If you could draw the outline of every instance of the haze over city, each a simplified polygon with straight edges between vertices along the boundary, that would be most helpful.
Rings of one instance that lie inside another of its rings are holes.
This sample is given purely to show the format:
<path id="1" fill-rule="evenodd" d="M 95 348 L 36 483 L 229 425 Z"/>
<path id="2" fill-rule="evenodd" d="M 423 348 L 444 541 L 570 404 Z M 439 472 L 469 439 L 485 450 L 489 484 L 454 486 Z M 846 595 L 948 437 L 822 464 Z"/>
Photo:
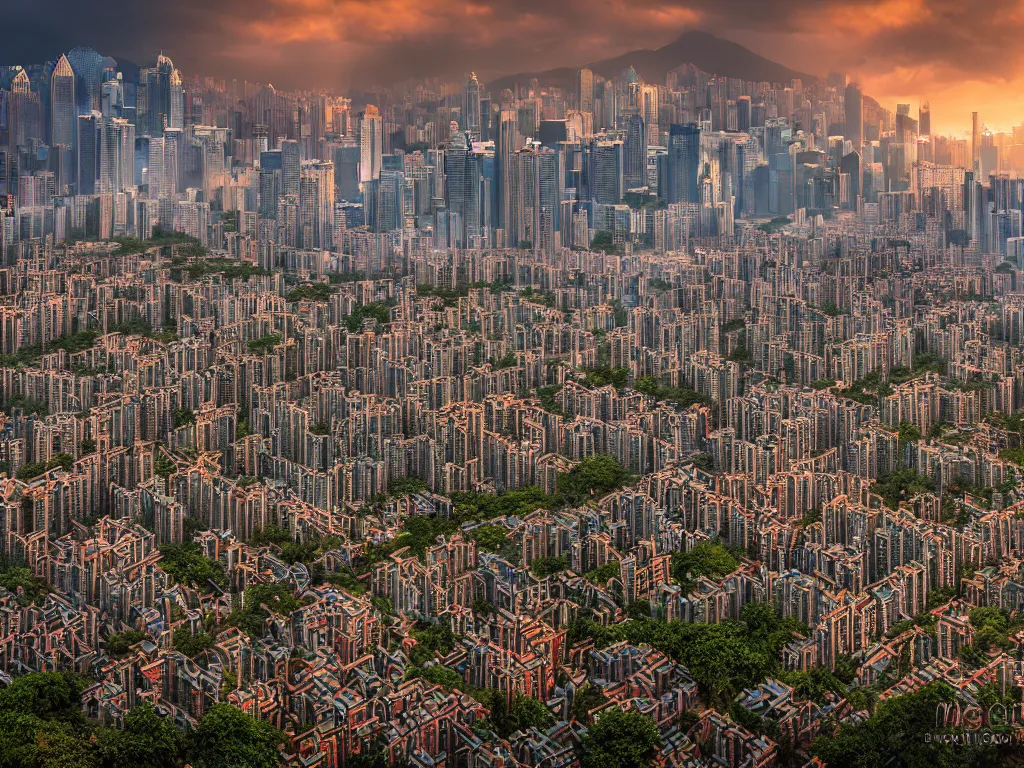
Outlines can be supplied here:
<path id="1" fill-rule="evenodd" d="M 47 0 L 4 8 L 0 74 L 0 768 L 983 768 L 1020 765 L 1024 738 L 1024 273 L 1024 10 L 1019 2 L 528 0 L 224 0 L 218 3 Z"/>
<path id="2" fill-rule="evenodd" d="M 451 0 L 276 0 L 254 3 L 232 0 L 214 4 L 190 0 L 169 5 L 148 0 L 113 0 L 98 6 L 67 0 L 13 5 L 5 18 L 20 33 L 4 43 L 11 60 L 44 60 L 77 45 L 88 45 L 109 55 L 141 62 L 154 50 L 164 49 L 185 71 L 265 82 L 292 88 L 382 85 L 417 76 L 453 75 L 476 69 L 485 78 L 553 67 L 575 67 L 632 50 L 664 46 L 685 30 L 703 30 L 739 43 L 761 55 L 800 71 L 823 77 L 830 71 L 843 71 L 860 80 L 866 91 L 884 103 L 931 101 L 936 129 L 948 133 L 970 131 L 970 112 L 979 111 L 988 127 L 1005 131 L 1024 118 L 1012 94 L 1024 92 L 1024 14 L 1017 0 L 971 3 L 954 0 L 687 0 L 683 1 L 489 0 L 458 2 Z"/>

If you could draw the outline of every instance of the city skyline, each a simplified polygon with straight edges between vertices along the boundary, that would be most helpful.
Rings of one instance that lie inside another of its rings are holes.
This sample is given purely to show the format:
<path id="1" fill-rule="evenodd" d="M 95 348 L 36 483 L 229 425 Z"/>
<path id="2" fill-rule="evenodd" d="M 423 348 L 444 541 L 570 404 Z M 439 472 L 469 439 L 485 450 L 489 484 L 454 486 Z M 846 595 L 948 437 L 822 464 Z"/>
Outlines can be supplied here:
<path id="1" fill-rule="evenodd" d="M 1008 84 L 1017 77 L 1016 4 L 973 8 L 914 0 L 579 2 L 289 0 L 71 5 L 0 12 L 10 43 L 0 70 L 0 763 L 3 768 L 813 768 L 1011 765 L 1024 735 L 1024 122 Z"/>
<path id="2" fill-rule="evenodd" d="M 822 77 L 830 71 L 845 71 L 860 81 L 866 92 L 884 103 L 931 101 L 937 132 L 961 133 L 970 129 L 970 112 L 981 111 L 984 123 L 994 130 L 1007 130 L 1024 117 L 1007 94 L 1024 90 L 1020 39 L 1024 38 L 1024 15 L 1013 1 L 980 5 L 918 0 L 875 0 L 810 3 L 801 0 L 711 3 L 700 0 L 652 3 L 513 3 L 501 0 L 461 3 L 439 0 L 413 4 L 400 0 L 280 0 L 236 7 L 230 1 L 211 8 L 194 0 L 174 5 L 108 0 L 103 14 L 67 0 L 53 0 L 39 5 L 23 4 L 12 10 L 13 23 L 22 33 L 8 45 L 9 64 L 26 63 L 83 45 L 142 64 L 151 51 L 163 48 L 185 71 L 299 87 L 343 89 L 386 84 L 420 75 L 459 76 L 475 70 L 485 80 L 522 71 L 560 67 L 578 68 L 589 61 L 666 44 L 686 30 L 701 29 L 731 40 L 781 64 Z"/>

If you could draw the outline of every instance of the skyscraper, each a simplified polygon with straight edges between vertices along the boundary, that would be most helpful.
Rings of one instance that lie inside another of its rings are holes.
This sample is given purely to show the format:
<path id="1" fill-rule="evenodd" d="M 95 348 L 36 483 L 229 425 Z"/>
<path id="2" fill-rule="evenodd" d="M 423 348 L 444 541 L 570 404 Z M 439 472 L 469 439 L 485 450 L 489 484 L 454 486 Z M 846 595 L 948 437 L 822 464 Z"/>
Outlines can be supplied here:
<path id="1" fill-rule="evenodd" d="M 102 119 L 99 135 L 99 192 L 115 194 L 134 184 L 134 162 L 135 126 L 121 118 Z"/>
<path id="2" fill-rule="evenodd" d="M 690 123 L 685 125 L 673 124 L 670 128 L 668 154 L 666 166 L 668 177 L 665 181 L 663 195 L 669 203 L 699 203 L 698 180 L 700 157 L 700 146 L 701 132 L 696 124 Z"/>
<path id="3" fill-rule="evenodd" d="M 364 182 L 379 178 L 381 167 L 381 159 L 383 152 L 383 142 L 382 138 L 383 126 L 382 119 L 376 106 L 367 104 L 361 124 L 360 135 L 360 181 Z"/>
<path id="4" fill-rule="evenodd" d="M 659 115 L 659 92 L 656 86 L 645 85 L 640 88 L 638 96 L 639 100 L 637 106 L 643 118 L 646 133 L 645 140 L 645 153 L 647 145 L 654 146 L 660 144 Z"/>
<path id="5" fill-rule="evenodd" d="M 139 120 L 143 131 L 153 136 L 160 136 L 166 127 L 177 127 L 170 125 L 172 88 L 171 83 L 174 68 L 173 61 L 161 53 L 158 57 L 156 67 L 140 70 L 140 80 L 145 80 L 145 116 L 139 114 Z M 138 104 L 139 110 L 142 111 L 142 105 Z"/>
<path id="6" fill-rule="evenodd" d="M 169 81 L 169 90 L 168 119 L 167 124 L 169 128 L 184 128 L 184 95 L 180 70 L 175 69 L 171 74 Z"/>
<path id="7" fill-rule="evenodd" d="M 93 49 L 81 47 L 76 47 L 67 53 L 67 58 L 76 77 L 76 99 L 78 115 L 87 114 L 94 109 L 100 109 L 99 92 L 105 58 Z"/>
<path id="8" fill-rule="evenodd" d="M 624 146 L 622 141 L 595 141 L 590 148 L 590 166 L 588 175 L 592 200 L 600 204 L 614 205 L 621 201 L 624 193 Z"/>
<path id="9" fill-rule="evenodd" d="M 647 140 L 644 118 L 638 114 L 630 115 L 624 147 L 624 173 L 626 189 L 642 186 L 646 183 Z"/>
<path id="10" fill-rule="evenodd" d="M 931 136 L 930 106 L 928 102 L 923 102 L 919 108 L 919 121 L 918 128 L 920 137 Z"/>
<path id="11" fill-rule="evenodd" d="M 280 143 L 281 157 L 281 195 L 300 195 L 300 150 L 298 141 L 289 139 L 282 139 Z"/>
<path id="12" fill-rule="evenodd" d="M 76 123 L 75 75 L 66 56 L 62 54 L 51 75 L 50 94 L 50 146 L 65 146 L 71 148 L 75 147 Z"/>
<path id="13" fill-rule="evenodd" d="M 978 112 L 972 112 L 972 141 L 971 168 L 976 174 L 979 170 L 981 142 L 981 133 Z"/>
<path id="14" fill-rule="evenodd" d="M 749 95 L 741 95 L 737 101 L 737 129 L 742 132 L 749 132 L 752 125 L 752 120 L 751 99 Z"/>
<path id="15" fill-rule="evenodd" d="M 76 190 L 78 195 L 91 195 L 95 193 L 99 159 L 98 154 L 99 141 L 98 136 L 101 117 L 100 112 L 93 111 L 88 114 L 78 116 L 78 140 Z"/>
<path id="16" fill-rule="evenodd" d="M 513 155 L 520 145 L 520 135 L 518 129 L 517 111 L 512 110 L 504 110 L 497 115 L 497 132 L 495 146 L 495 217 L 499 227 L 506 230 L 506 237 L 509 237 L 508 229 L 511 223 L 511 180 L 510 176 Z"/>
<path id="17" fill-rule="evenodd" d="M 585 68 L 579 70 L 577 74 L 577 100 L 579 111 L 593 113 L 594 109 L 594 76 L 591 70 Z"/>
<path id="18" fill-rule="evenodd" d="M 164 169 L 161 193 L 161 197 L 169 197 L 181 190 L 182 170 L 183 138 L 181 129 L 169 129 L 164 132 Z"/>
<path id="19" fill-rule="evenodd" d="M 43 117 L 40 113 L 40 95 L 32 92 L 30 80 L 25 70 L 19 68 L 11 83 L 7 109 L 8 143 L 13 154 L 19 146 L 26 146 L 32 138 L 42 139 L 42 129 L 44 125 L 41 121 Z"/>
<path id="20" fill-rule="evenodd" d="M 470 132 L 474 138 L 480 139 L 480 86 L 475 73 L 471 73 L 466 83 L 464 93 L 462 122 L 463 130 Z"/>
<path id="21" fill-rule="evenodd" d="M 450 215 L 457 216 L 457 229 L 450 234 L 457 247 L 468 247 L 470 239 L 479 235 L 482 211 L 481 179 L 482 177 L 481 158 L 473 154 L 471 146 L 465 134 L 460 134 L 452 138 L 445 149 L 444 159 L 445 169 L 445 206 Z"/>
<path id="22" fill-rule="evenodd" d="M 274 219 L 277 214 L 281 183 L 281 150 L 276 150 L 261 152 L 260 160 L 259 193 L 259 217 L 265 219 Z"/>
<path id="23" fill-rule="evenodd" d="M 531 143 L 512 155 L 509 187 L 511 199 L 510 212 L 511 220 L 508 227 L 508 241 L 522 247 L 530 247 L 541 250 L 549 250 L 555 246 L 555 234 L 559 229 L 559 221 L 561 194 L 559 154 L 536 143 Z"/>
<path id="24" fill-rule="evenodd" d="M 302 247 L 309 249 L 330 249 L 333 244 L 333 225 L 335 200 L 334 167 L 332 162 L 313 161 L 303 164 L 301 169 L 300 186 L 299 234 Z"/>
<path id="25" fill-rule="evenodd" d="M 845 89 L 846 138 L 851 142 L 854 151 L 860 152 L 864 137 L 863 130 L 863 95 L 857 84 L 851 82 Z"/>

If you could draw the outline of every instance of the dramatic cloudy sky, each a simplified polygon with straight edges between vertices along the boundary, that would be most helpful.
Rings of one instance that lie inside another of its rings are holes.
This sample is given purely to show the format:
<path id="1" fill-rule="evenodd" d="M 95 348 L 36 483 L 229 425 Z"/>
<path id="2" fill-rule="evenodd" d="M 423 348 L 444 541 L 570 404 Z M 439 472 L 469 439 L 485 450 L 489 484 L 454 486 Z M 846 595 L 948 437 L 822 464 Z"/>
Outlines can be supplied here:
<path id="1" fill-rule="evenodd" d="M 869 93 L 891 108 L 897 101 L 931 100 L 936 126 L 949 131 L 966 129 L 972 108 L 980 111 L 985 124 L 1004 129 L 1024 119 L 1024 0 L 474 0 L 92 0 L 40 0 L 18 3 L 4 13 L 9 29 L 0 52 L 1 64 L 40 60 L 80 43 L 145 64 L 162 48 L 187 75 L 199 73 L 267 81 L 286 87 L 303 85 L 340 87 L 369 80 L 384 82 L 415 75 L 458 74 L 473 69 L 487 76 L 558 66 L 573 66 L 643 47 L 654 48 L 673 40 L 682 30 L 698 28 L 726 37 L 793 68 L 817 74 L 843 69 L 859 78 Z"/>

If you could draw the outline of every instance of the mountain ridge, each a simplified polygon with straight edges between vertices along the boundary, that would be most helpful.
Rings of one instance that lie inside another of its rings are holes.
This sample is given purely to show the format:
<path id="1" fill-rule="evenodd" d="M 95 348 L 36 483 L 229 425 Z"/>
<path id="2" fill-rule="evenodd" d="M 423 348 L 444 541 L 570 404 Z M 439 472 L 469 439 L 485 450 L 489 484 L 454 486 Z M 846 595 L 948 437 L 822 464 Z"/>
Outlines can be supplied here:
<path id="1" fill-rule="evenodd" d="M 797 71 L 759 55 L 741 45 L 700 30 L 688 30 L 673 41 L 657 49 L 640 49 L 573 68 L 563 67 L 537 72 L 523 72 L 498 78 L 487 85 L 494 92 L 509 88 L 516 82 L 523 83 L 535 78 L 543 85 L 567 88 L 575 86 L 576 72 L 582 68 L 587 68 L 607 79 L 616 77 L 631 66 L 645 82 L 663 84 L 669 71 L 688 63 L 707 73 L 757 82 L 763 81 L 785 83 L 798 78 L 810 83 L 819 80 L 817 76 Z"/>

